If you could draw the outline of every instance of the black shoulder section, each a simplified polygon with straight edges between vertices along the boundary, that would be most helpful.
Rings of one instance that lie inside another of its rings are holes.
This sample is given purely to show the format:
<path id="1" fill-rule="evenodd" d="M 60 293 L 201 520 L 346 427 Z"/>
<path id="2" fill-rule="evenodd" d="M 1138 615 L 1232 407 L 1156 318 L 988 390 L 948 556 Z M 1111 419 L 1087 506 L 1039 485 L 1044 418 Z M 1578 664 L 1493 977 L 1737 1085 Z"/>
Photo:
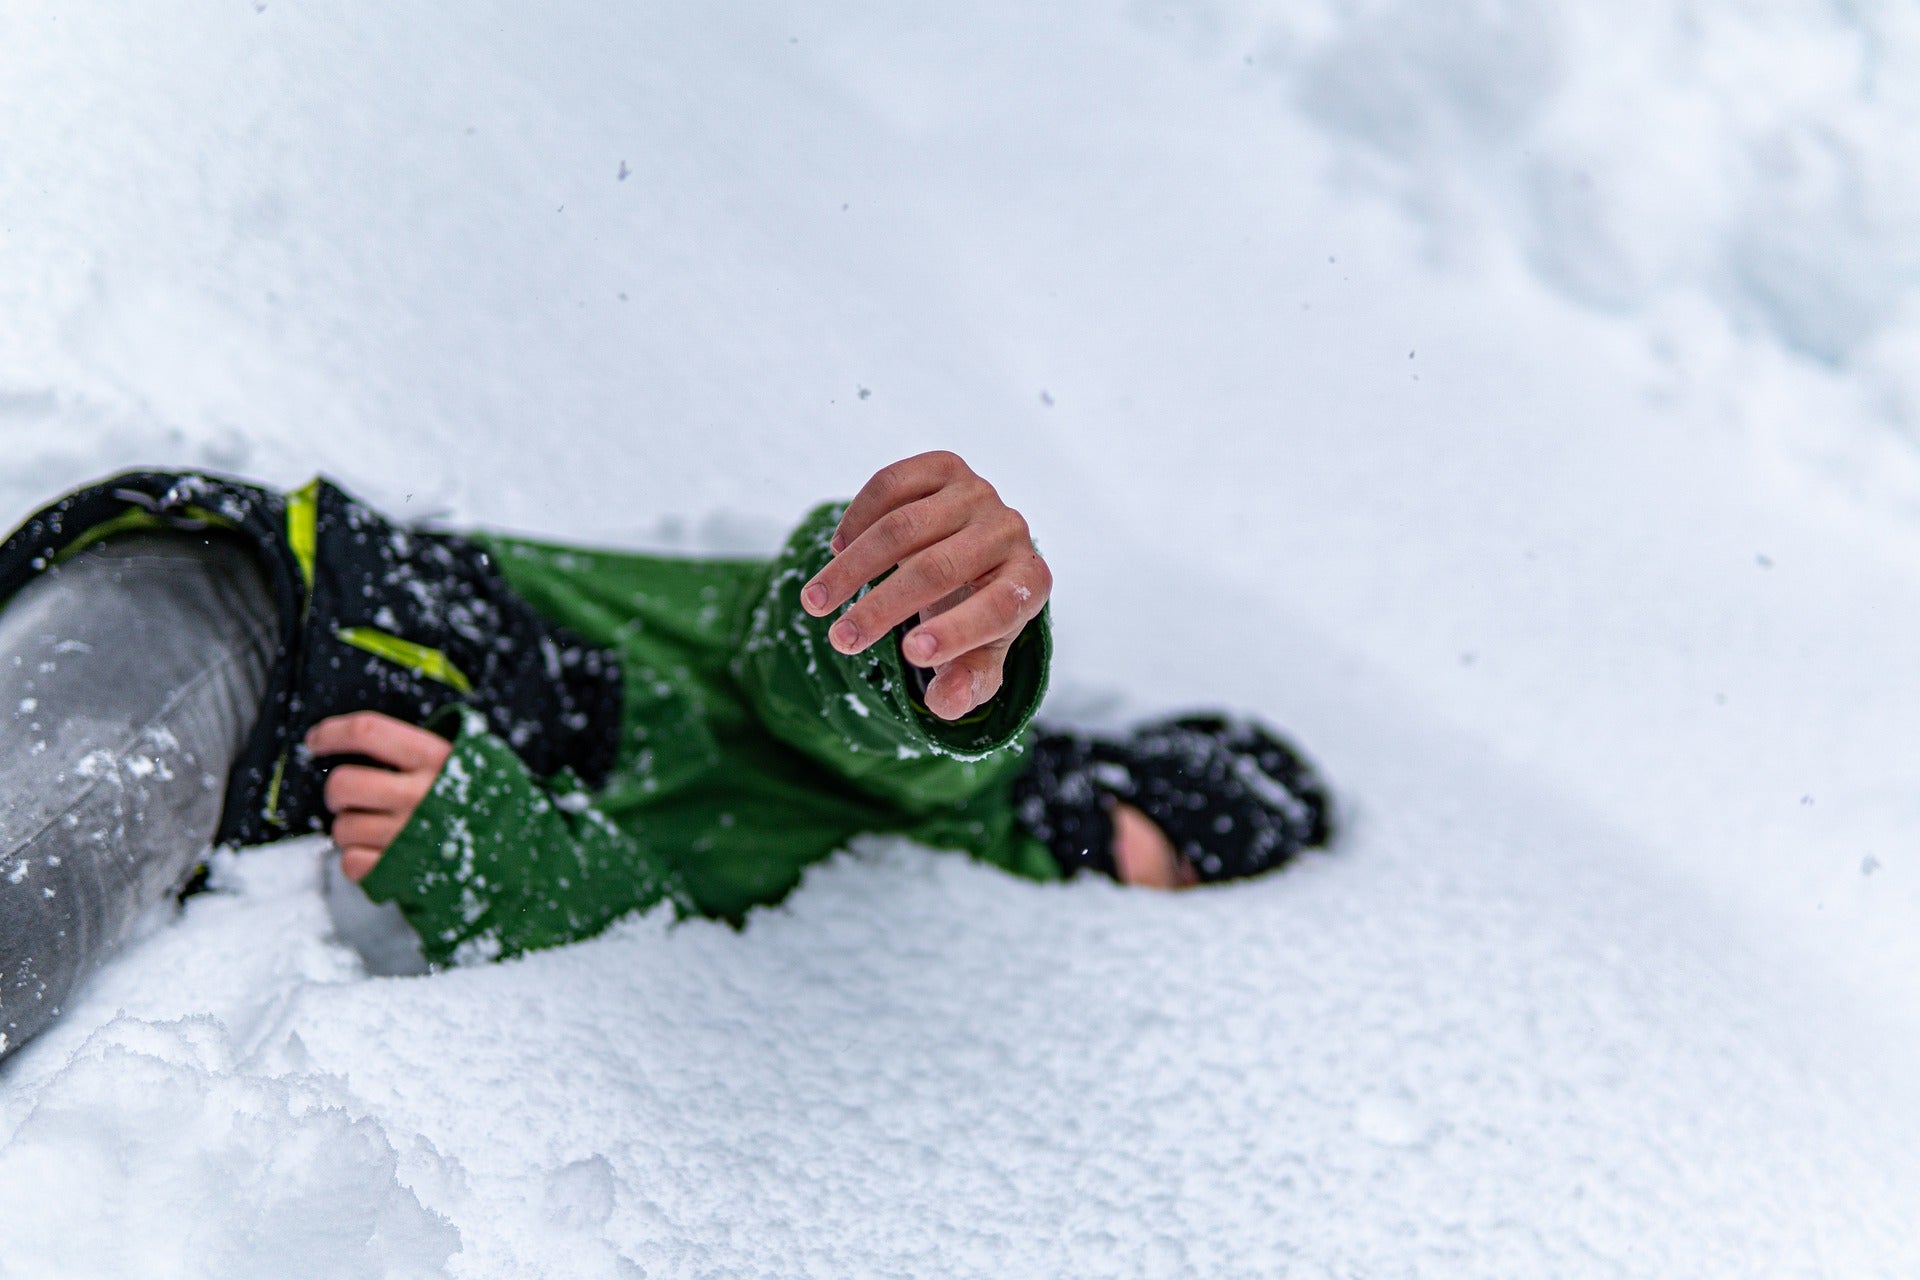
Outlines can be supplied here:
<path id="1" fill-rule="evenodd" d="M 294 718 L 296 744 L 316 721 L 332 715 L 371 709 L 420 725 L 452 702 L 473 706 L 537 775 L 549 776 L 570 769 L 591 787 L 603 783 L 615 764 L 622 707 L 620 671 L 615 656 L 538 613 L 512 589 L 484 549 L 459 535 L 399 525 L 324 480 L 314 490 L 311 592 Z M 291 829 L 321 830 L 327 820 L 320 793 L 325 779 L 296 745 L 281 789 L 280 809 Z"/>

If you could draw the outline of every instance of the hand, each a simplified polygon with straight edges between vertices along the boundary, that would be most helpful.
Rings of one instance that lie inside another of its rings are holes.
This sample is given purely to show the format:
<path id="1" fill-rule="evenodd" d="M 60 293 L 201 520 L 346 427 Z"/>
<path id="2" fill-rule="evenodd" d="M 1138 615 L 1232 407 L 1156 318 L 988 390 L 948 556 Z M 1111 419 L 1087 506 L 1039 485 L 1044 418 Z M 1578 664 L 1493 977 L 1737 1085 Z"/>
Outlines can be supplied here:
<path id="1" fill-rule="evenodd" d="M 333 767 L 325 785 L 324 800 L 333 814 L 332 837 L 341 854 L 342 873 L 357 883 L 368 873 L 409 820 L 435 782 L 453 747 L 438 734 L 377 712 L 360 712 L 323 719 L 306 736 L 306 746 L 314 756 L 362 755 L 383 763 L 386 769 L 345 763 Z"/>
<path id="2" fill-rule="evenodd" d="M 955 454 L 936 450 L 887 466 L 870 479 L 846 510 L 832 540 L 834 557 L 802 591 L 802 606 L 814 617 L 827 615 L 888 569 L 898 570 L 869 592 L 829 629 L 829 640 L 840 653 L 859 653 L 917 614 L 920 622 L 901 642 L 906 661 L 937 672 L 925 695 L 928 709 L 946 720 L 956 720 L 992 698 L 1002 684 L 1004 659 L 1013 641 L 1046 603 L 1052 587 L 1051 572 L 1033 547 L 1027 522 Z"/>

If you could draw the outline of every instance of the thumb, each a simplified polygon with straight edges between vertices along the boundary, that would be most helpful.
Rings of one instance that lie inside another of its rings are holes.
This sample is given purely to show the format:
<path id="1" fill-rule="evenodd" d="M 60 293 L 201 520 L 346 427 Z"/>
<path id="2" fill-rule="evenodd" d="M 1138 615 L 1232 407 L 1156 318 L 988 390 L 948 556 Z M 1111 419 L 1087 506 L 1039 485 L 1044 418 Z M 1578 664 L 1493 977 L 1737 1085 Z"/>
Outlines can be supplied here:
<path id="1" fill-rule="evenodd" d="M 363 846 L 355 846 L 343 850 L 341 856 L 341 869 L 347 878 L 357 884 L 373 869 L 381 855 L 381 850 Z"/>
<path id="2" fill-rule="evenodd" d="M 936 715 L 948 721 L 956 720 L 989 701 L 999 690 L 1003 681 L 1003 664 L 1010 642 L 1003 641 L 971 650 L 941 667 L 926 691 L 926 705 Z"/>

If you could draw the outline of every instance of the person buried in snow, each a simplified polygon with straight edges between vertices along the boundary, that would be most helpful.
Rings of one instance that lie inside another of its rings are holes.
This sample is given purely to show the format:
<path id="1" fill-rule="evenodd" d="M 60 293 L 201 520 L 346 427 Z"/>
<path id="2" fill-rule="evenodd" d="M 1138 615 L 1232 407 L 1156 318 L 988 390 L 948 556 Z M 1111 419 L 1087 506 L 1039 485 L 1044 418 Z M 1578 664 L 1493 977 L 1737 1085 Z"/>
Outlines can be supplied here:
<path id="1" fill-rule="evenodd" d="M 495 959 L 588 937 L 623 915 L 656 907 L 734 921 L 790 892 L 806 867 L 866 832 L 898 833 L 1040 881 L 1094 872 L 1131 884 L 1170 888 L 1257 875 L 1330 838 L 1330 800 L 1312 768 L 1270 729 L 1220 714 L 1174 717 L 1111 738 L 1033 727 L 1049 674 L 1051 575 L 1021 516 L 957 455 L 934 451 L 884 467 L 847 503 L 816 507 L 771 558 L 694 558 L 587 549 L 485 532 L 458 534 L 395 524 L 322 479 L 290 493 L 196 472 L 130 472 L 74 492 L 33 516 L 0 547 L 0 753 L 10 774 L 0 802 L 0 1056 L 36 1034 L 143 911 L 181 889 L 208 848 L 329 832 L 345 871 L 373 900 L 395 902 L 434 964 Z"/>

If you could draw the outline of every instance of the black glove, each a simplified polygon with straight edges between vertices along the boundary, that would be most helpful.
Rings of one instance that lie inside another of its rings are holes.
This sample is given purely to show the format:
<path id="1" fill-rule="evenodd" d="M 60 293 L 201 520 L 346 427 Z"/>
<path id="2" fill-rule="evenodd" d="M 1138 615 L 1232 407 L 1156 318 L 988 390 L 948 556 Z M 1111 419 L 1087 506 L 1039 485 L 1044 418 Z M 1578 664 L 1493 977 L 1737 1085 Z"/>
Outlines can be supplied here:
<path id="1" fill-rule="evenodd" d="M 1142 725 L 1121 741 L 1076 734 L 1044 734 L 1035 745 L 1029 767 L 1015 783 L 1014 796 L 1020 822 L 1048 847 L 1067 875 L 1087 868 L 1114 877 L 1112 803 L 1132 804 L 1155 822 L 1204 883 L 1256 875 L 1280 866 L 1302 848 L 1325 845 L 1331 836 L 1331 804 L 1323 782 L 1295 750 L 1258 723 L 1198 714 Z"/>

